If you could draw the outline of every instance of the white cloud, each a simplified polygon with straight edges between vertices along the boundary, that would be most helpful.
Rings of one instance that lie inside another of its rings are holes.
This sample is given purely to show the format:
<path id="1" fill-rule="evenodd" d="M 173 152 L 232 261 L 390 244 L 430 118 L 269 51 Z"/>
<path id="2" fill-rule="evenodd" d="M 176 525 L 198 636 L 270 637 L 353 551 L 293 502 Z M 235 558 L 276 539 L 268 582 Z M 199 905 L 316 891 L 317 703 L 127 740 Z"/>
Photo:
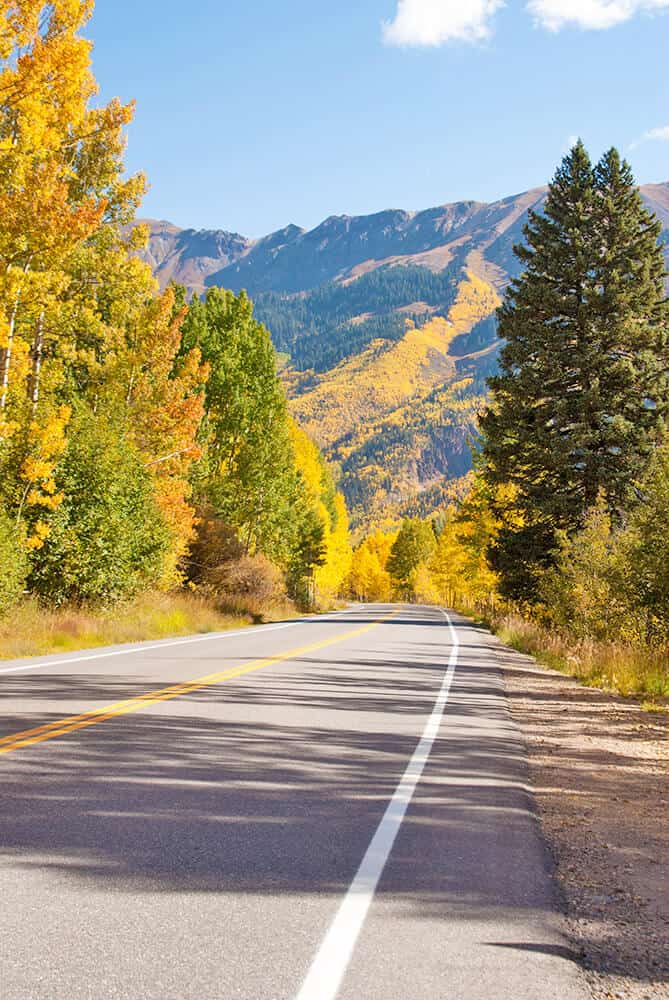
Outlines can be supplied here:
<path id="1" fill-rule="evenodd" d="M 610 28 L 629 20 L 641 12 L 657 12 L 669 9 L 669 0 L 528 0 L 527 9 L 532 15 L 537 25 L 555 33 L 568 25 L 590 30 L 601 30 Z"/>
<path id="2" fill-rule="evenodd" d="M 399 46 L 438 46 L 453 40 L 472 42 L 482 41 L 491 36 L 491 21 L 495 12 L 504 5 L 504 0 L 398 0 L 397 12 L 393 20 L 383 24 L 383 33 L 386 43 Z"/>
<path id="3" fill-rule="evenodd" d="M 650 141 L 669 141 L 669 125 L 651 129 L 646 132 L 636 140 L 630 144 L 629 149 L 631 150 L 636 148 L 643 143 Z"/>

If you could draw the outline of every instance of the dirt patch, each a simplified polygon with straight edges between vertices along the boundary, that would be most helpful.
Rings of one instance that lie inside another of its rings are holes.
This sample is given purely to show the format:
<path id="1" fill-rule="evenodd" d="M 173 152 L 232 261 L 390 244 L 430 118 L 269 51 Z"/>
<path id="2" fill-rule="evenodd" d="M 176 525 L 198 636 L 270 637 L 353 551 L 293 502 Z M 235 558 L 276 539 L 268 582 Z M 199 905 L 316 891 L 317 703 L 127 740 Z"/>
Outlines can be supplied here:
<path id="1" fill-rule="evenodd" d="M 539 668 L 534 660 L 501 646 L 499 653 L 513 715 L 527 742 L 532 779 L 543 829 L 555 860 L 568 914 L 568 927 L 575 948 L 581 956 L 592 995 L 597 1000 L 656 1000 L 669 998 L 669 714 L 643 712 L 635 702 L 585 687 L 559 673 Z"/>

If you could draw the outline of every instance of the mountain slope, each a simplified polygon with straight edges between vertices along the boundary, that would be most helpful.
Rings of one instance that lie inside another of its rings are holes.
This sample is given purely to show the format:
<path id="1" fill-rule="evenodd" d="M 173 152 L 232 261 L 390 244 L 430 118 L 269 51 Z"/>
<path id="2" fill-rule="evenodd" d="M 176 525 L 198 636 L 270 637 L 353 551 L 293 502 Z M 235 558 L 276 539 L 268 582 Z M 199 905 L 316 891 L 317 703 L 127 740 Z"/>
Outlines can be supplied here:
<path id="1" fill-rule="evenodd" d="M 341 468 L 343 486 L 357 525 L 415 508 L 424 512 L 444 496 L 448 482 L 463 475 L 472 464 L 468 443 L 475 432 L 476 415 L 486 391 L 485 377 L 495 370 L 498 346 L 494 311 L 505 285 L 520 269 L 512 247 L 521 240 L 529 209 L 540 210 L 547 189 L 538 188 L 488 204 L 466 201 L 417 212 L 390 210 L 368 216 L 333 216 L 309 232 L 292 224 L 257 241 L 222 231 L 181 230 L 167 222 L 148 222 L 150 238 L 145 256 L 163 286 L 173 279 L 199 294 L 212 284 L 249 292 L 284 361 L 284 377 L 295 416 Z M 664 242 L 669 246 L 669 183 L 642 186 L 645 203 L 662 221 Z"/>
<path id="2" fill-rule="evenodd" d="M 375 341 L 354 357 L 341 363 L 321 378 L 315 387 L 306 389 L 293 400 L 292 409 L 299 422 L 320 445 L 330 449 L 355 431 L 357 441 L 363 441 L 370 424 L 412 401 L 417 401 L 437 386 L 453 381 L 457 373 L 455 359 L 449 352 L 455 337 L 469 332 L 475 324 L 493 313 L 501 301 L 492 286 L 468 273 L 458 287 L 456 300 L 449 310 L 447 318 L 435 317 L 418 328 L 408 321 L 403 337 L 393 344 L 383 340 Z"/>
<path id="3" fill-rule="evenodd" d="M 358 523 L 379 522 L 391 507 L 399 512 L 405 502 L 446 479 L 460 478 L 471 467 L 469 440 L 475 432 L 476 415 L 483 398 L 476 393 L 472 376 L 461 377 L 469 364 L 479 365 L 484 355 L 495 357 L 494 346 L 465 355 L 460 353 L 468 335 L 479 324 L 491 316 L 501 301 L 494 287 L 468 272 L 458 287 L 456 300 L 445 319 L 437 316 L 418 328 L 409 323 L 403 337 L 394 344 L 378 340 L 357 356 L 342 363 L 321 378 L 317 385 L 292 399 L 291 407 L 297 420 L 342 469 L 342 484 Z"/>

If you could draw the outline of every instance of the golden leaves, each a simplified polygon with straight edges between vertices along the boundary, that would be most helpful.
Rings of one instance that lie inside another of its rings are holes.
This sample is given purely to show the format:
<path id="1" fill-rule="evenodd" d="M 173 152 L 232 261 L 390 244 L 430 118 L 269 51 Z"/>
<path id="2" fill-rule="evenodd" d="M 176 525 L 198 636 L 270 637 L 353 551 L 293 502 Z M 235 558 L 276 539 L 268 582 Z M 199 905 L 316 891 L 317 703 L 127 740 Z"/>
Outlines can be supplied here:
<path id="1" fill-rule="evenodd" d="M 39 507 L 53 512 L 63 501 L 64 497 L 62 493 L 57 492 L 53 475 L 56 465 L 66 448 L 66 429 L 71 416 L 71 409 L 67 406 L 60 406 L 41 424 L 34 420 L 30 425 L 27 436 L 27 453 L 20 468 L 20 479 L 24 485 L 23 497 L 19 513 L 20 518 L 23 508 Z M 25 541 L 26 548 L 33 550 L 42 548 L 50 530 L 48 524 L 38 518 L 32 525 Z"/>

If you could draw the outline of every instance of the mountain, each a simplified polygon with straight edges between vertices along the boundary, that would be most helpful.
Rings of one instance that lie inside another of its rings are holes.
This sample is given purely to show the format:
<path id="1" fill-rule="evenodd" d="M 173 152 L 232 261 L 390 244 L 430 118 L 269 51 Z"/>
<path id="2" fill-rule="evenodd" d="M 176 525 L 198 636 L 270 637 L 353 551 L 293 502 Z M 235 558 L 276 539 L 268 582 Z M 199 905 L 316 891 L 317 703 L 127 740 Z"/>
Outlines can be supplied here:
<path id="1" fill-rule="evenodd" d="M 294 224 L 255 241 L 226 231 L 181 229 L 165 221 L 145 220 L 150 232 L 146 256 L 162 286 L 173 280 L 200 294 L 213 284 L 247 292 L 254 299 L 257 316 L 268 326 L 284 364 L 284 375 L 294 415 L 341 468 L 342 482 L 356 524 L 378 523 L 413 511 L 428 512 L 471 467 L 470 441 L 476 433 L 476 415 L 486 393 L 485 378 L 495 369 L 499 344 L 494 314 L 505 285 L 519 270 L 512 246 L 521 240 L 529 209 L 540 210 L 547 188 L 538 188 L 488 204 L 468 200 L 416 212 L 390 210 L 367 216 L 334 216 L 308 232 Z M 641 190 L 646 204 L 662 221 L 664 242 L 669 246 L 669 183 L 645 185 Z"/>

